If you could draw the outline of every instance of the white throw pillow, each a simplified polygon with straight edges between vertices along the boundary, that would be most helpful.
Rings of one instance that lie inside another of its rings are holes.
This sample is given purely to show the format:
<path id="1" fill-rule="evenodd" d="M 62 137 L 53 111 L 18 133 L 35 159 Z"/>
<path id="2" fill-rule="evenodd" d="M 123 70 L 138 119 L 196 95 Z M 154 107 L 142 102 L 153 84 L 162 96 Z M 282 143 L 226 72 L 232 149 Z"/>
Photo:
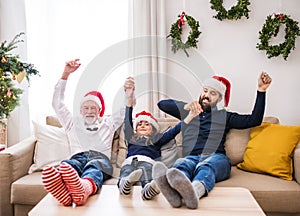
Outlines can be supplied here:
<path id="1" fill-rule="evenodd" d="M 67 159 L 70 157 L 70 153 L 68 141 L 66 134 L 63 128 L 56 127 L 47 125 L 42 125 L 38 123 L 33 121 L 34 131 L 35 137 L 37 140 L 35 148 L 34 157 L 34 162 L 31 166 L 29 170 L 29 174 L 33 172 L 42 170 L 44 166 L 49 165 L 53 166 L 57 166 L 63 159 Z"/>

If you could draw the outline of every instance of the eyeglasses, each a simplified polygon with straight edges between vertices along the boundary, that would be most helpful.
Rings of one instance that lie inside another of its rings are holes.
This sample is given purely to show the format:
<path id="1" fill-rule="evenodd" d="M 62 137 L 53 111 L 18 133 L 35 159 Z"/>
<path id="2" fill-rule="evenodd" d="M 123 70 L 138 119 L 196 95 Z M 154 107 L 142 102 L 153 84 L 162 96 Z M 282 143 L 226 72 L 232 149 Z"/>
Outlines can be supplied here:
<path id="1" fill-rule="evenodd" d="M 84 106 L 80 108 L 82 109 L 81 110 L 85 112 L 89 111 L 89 110 L 93 111 L 93 112 L 97 110 L 97 107 L 95 106 Z"/>

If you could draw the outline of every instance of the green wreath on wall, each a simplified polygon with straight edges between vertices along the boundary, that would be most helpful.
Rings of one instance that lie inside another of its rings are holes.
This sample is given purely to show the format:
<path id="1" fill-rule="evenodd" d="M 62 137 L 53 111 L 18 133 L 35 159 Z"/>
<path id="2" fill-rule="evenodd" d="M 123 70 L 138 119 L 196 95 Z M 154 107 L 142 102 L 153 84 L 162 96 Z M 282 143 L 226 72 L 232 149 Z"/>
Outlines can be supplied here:
<path id="1" fill-rule="evenodd" d="M 259 42 L 256 47 L 260 50 L 265 50 L 268 58 L 276 57 L 280 55 L 286 60 L 292 49 L 295 50 L 295 41 L 297 36 L 300 36 L 300 30 L 298 24 L 298 22 L 290 18 L 290 16 L 283 14 L 275 14 L 267 16 L 265 23 L 259 33 L 260 44 Z M 281 25 L 285 25 L 285 41 L 277 45 L 269 45 L 269 41 L 272 37 L 276 37 L 278 35 Z"/>
<path id="2" fill-rule="evenodd" d="M 218 12 L 217 13 L 215 16 L 212 16 L 215 18 L 222 21 L 223 19 L 234 20 L 241 19 L 244 15 L 248 20 L 250 9 L 249 11 L 248 7 L 250 4 L 249 0 L 238 0 L 236 5 L 232 6 L 229 10 L 226 10 L 223 6 L 223 0 L 210 0 L 211 5 L 211 9 L 213 9 Z"/>
<path id="3" fill-rule="evenodd" d="M 186 50 L 191 47 L 193 47 L 197 48 L 197 46 L 198 38 L 201 33 L 199 30 L 200 24 L 199 26 L 199 21 L 196 21 L 193 17 L 188 15 L 183 12 L 181 13 L 183 14 L 177 16 L 180 18 L 174 23 L 171 25 L 170 34 L 166 38 L 171 37 L 172 39 L 172 50 L 175 54 L 178 50 L 182 49 L 186 54 L 189 58 L 189 55 Z M 188 37 L 186 42 L 183 42 L 181 38 L 182 32 L 182 28 L 185 23 L 185 19 L 190 29 L 191 27 L 191 30 Z"/>

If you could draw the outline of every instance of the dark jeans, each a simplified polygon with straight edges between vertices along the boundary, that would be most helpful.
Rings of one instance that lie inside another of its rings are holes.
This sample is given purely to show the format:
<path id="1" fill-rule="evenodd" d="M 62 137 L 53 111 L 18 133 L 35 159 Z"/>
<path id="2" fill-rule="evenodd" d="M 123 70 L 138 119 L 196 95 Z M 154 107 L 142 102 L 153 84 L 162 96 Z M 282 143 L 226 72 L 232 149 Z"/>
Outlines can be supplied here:
<path id="1" fill-rule="evenodd" d="M 184 173 L 191 181 L 197 180 L 201 182 L 205 185 L 207 192 L 211 191 L 215 185 L 215 183 L 225 180 L 229 178 L 231 169 L 230 160 L 227 156 L 223 154 L 214 153 L 200 156 L 192 156 L 192 155 L 177 159 L 174 164 L 173 167 L 178 169 Z"/>
<path id="2" fill-rule="evenodd" d="M 140 181 L 143 188 L 147 183 L 148 183 L 152 181 L 152 167 L 153 165 L 151 163 L 143 161 L 138 161 L 134 159 L 130 165 L 129 164 L 122 166 L 121 170 L 120 171 L 120 177 L 119 182 L 121 178 L 128 176 L 134 171 L 138 169 L 142 169 L 142 175 Z M 118 181 L 118 185 L 119 187 L 119 183 Z"/>
<path id="3" fill-rule="evenodd" d="M 108 157 L 105 155 L 99 152 L 95 151 L 86 151 L 73 155 L 70 159 L 61 161 L 69 164 L 77 171 L 78 175 L 82 178 L 88 178 L 92 179 L 95 183 L 97 187 L 97 192 L 102 186 L 104 181 L 110 178 L 111 178 L 113 172 L 113 168 Z"/>

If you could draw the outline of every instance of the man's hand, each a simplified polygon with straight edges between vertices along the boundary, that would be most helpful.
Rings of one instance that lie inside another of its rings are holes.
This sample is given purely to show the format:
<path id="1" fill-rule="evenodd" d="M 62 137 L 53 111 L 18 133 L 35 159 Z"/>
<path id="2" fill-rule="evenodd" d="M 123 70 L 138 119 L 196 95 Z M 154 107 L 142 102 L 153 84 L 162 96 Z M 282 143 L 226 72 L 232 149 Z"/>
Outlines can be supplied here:
<path id="1" fill-rule="evenodd" d="M 69 75 L 75 71 L 80 67 L 81 63 L 79 63 L 79 59 L 74 59 L 76 60 L 67 61 L 65 65 L 64 71 L 62 75 L 61 79 L 65 79 L 64 80 L 68 79 Z"/>
<path id="2" fill-rule="evenodd" d="M 187 110 L 193 110 L 195 112 L 199 111 L 200 113 L 204 111 L 203 110 L 201 106 L 198 101 L 192 101 L 191 103 L 185 104 L 184 109 Z"/>
<path id="3" fill-rule="evenodd" d="M 258 91 L 263 92 L 265 92 L 271 83 L 272 82 L 272 78 L 265 72 L 262 72 L 259 77 L 258 80 Z"/>
<path id="4" fill-rule="evenodd" d="M 136 101 L 135 102 L 135 97 L 134 93 L 135 89 L 135 85 L 134 78 L 132 77 L 128 77 L 125 81 L 124 85 L 124 89 L 127 102 L 126 102 L 128 107 L 130 107 L 134 106 Z"/>
<path id="5" fill-rule="evenodd" d="M 184 108 L 185 110 L 189 110 L 190 111 L 188 115 L 184 120 L 184 121 L 187 125 L 193 118 L 197 116 L 202 112 L 203 112 L 202 108 L 198 101 L 194 101 L 190 103 L 185 105 Z"/>

